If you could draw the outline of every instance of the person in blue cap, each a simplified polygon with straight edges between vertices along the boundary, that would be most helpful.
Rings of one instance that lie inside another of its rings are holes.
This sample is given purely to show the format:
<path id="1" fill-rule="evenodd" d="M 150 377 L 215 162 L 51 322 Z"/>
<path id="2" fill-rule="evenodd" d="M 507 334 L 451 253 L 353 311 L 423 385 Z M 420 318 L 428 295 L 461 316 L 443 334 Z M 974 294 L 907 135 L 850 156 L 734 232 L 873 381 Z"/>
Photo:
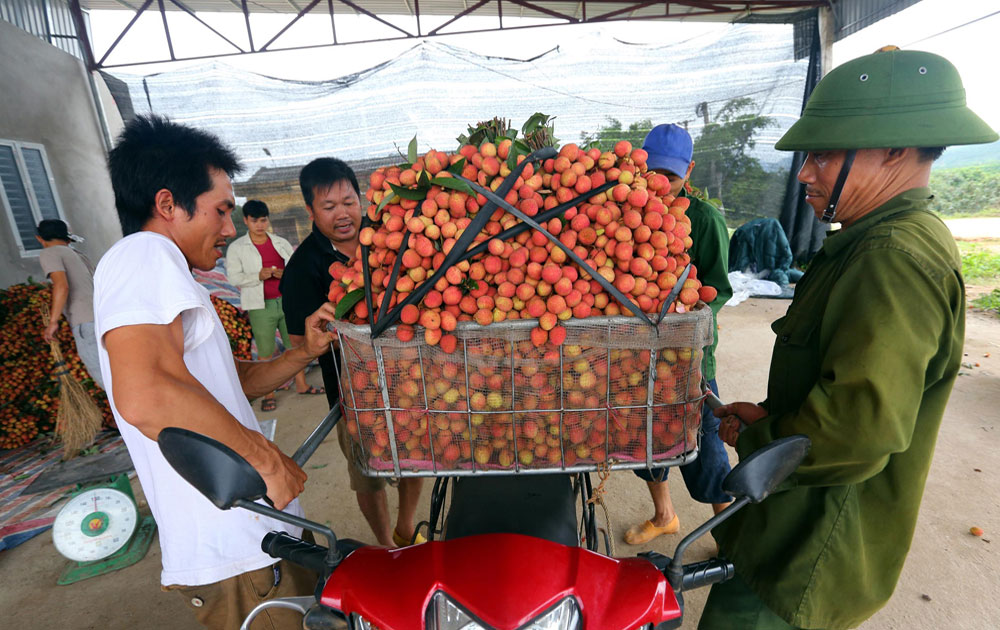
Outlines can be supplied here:
<path id="1" fill-rule="evenodd" d="M 715 318 L 719 310 L 733 294 L 728 278 L 728 231 L 721 212 L 708 202 L 691 196 L 687 214 L 691 221 L 691 237 L 693 244 L 688 253 L 702 283 L 718 290 L 717 298 L 709 305 Z M 702 409 L 702 434 L 700 455 L 695 461 L 680 467 L 685 483 L 694 500 L 711 504 L 717 514 L 733 500 L 721 488 L 723 480 L 730 470 L 728 455 L 718 434 L 719 422 L 707 405 Z M 646 137 L 642 147 L 648 154 L 647 166 L 650 170 L 666 175 L 670 182 L 672 196 L 688 196 L 685 187 L 694 167 L 692 138 L 685 129 L 675 124 L 662 124 L 653 128 Z M 654 505 L 654 517 L 627 530 L 624 538 L 627 543 L 635 545 L 643 544 L 663 534 L 673 534 L 679 531 L 680 525 L 671 500 L 667 478 L 667 468 L 657 470 L 639 469 L 634 473 L 647 482 Z M 702 368 L 703 376 L 714 393 L 718 394 L 714 351 L 718 341 L 716 323 L 716 335 L 712 345 L 705 348 Z"/>

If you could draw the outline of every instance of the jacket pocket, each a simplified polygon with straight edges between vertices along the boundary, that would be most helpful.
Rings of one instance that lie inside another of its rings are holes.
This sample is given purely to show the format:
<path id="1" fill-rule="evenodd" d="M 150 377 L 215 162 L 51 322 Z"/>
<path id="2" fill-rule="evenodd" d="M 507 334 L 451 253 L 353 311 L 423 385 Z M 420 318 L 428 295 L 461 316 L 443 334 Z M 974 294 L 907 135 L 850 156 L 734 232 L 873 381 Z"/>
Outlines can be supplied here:
<path id="1" fill-rule="evenodd" d="M 798 408 L 803 402 L 818 378 L 820 369 L 820 358 L 818 332 L 818 322 L 789 315 L 774 322 L 771 327 L 776 337 L 769 378 L 768 399 L 771 413 L 782 413 Z"/>

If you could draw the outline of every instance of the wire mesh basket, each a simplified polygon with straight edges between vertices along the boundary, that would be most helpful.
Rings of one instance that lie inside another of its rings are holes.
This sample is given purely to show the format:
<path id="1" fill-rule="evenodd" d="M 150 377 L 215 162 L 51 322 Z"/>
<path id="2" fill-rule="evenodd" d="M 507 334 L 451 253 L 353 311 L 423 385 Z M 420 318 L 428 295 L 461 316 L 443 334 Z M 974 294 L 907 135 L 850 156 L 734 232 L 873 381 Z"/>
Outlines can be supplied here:
<path id="1" fill-rule="evenodd" d="M 344 418 L 359 466 L 366 475 L 391 477 L 593 471 L 602 466 L 614 468 L 650 468 L 684 464 L 697 457 L 703 397 L 701 366 L 704 347 L 712 343 L 714 331 L 711 310 L 702 303 L 693 312 L 667 315 L 655 328 L 632 316 L 598 317 L 563 322 L 568 334 L 564 344 L 535 347 L 529 337 L 535 320 L 512 320 L 487 326 L 463 321 L 454 332 L 459 346 L 452 354 L 423 342 L 423 334 L 406 343 L 389 334 L 372 340 L 369 326 L 335 321 L 341 356 L 339 379 Z"/>

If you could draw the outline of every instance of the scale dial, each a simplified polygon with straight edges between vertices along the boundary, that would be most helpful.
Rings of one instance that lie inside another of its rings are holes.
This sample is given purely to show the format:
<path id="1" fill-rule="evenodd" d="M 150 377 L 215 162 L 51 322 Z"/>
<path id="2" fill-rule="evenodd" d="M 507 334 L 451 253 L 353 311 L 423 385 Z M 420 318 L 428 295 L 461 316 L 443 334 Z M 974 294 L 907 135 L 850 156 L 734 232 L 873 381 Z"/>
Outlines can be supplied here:
<path id="1" fill-rule="evenodd" d="M 53 527 L 53 540 L 56 548 L 63 556 L 78 562 L 88 562 L 102 559 L 112 555 L 127 544 L 134 532 L 138 521 L 138 512 L 134 501 L 126 494 L 113 488 L 99 487 L 84 491 L 72 497 L 57 515 Z"/>

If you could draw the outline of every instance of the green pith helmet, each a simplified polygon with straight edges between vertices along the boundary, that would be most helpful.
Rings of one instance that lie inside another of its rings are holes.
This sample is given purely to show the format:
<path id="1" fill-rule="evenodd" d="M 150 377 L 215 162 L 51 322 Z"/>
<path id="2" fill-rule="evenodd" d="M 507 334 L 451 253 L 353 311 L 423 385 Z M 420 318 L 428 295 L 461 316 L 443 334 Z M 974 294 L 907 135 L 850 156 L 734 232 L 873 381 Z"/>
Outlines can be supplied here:
<path id="1" fill-rule="evenodd" d="M 989 143 L 997 140 L 999 135 L 966 106 L 965 90 L 957 70 L 948 60 L 931 53 L 896 49 L 863 56 L 836 67 L 818 83 L 808 101 L 802 116 L 774 146 L 779 150 L 811 151 L 911 147 L 944 147 L 954 145 Z"/>

